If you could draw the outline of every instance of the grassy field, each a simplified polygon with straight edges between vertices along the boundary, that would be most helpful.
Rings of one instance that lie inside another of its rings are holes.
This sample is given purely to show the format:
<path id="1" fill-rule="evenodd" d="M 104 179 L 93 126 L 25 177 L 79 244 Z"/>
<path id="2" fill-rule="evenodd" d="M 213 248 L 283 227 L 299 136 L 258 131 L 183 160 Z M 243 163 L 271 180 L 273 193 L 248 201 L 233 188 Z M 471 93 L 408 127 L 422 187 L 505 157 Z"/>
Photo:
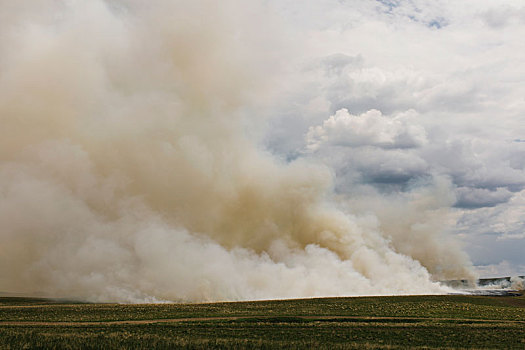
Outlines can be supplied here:
<path id="1" fill-rule="evenodd" d="M 155 348 L 220 349 L 239 348 L 288 349 L 305 348 L 334 349 L 471 348 L 525 349 L 525 297 L 451 296 L 415 296 L 336 298 L 205 304 L 159 304 L 131 305 L 70 303 L 43 299 L 21 298 L 0 298 L 0 349 L 49 348 L 97 349 L 116 348 Z"/>

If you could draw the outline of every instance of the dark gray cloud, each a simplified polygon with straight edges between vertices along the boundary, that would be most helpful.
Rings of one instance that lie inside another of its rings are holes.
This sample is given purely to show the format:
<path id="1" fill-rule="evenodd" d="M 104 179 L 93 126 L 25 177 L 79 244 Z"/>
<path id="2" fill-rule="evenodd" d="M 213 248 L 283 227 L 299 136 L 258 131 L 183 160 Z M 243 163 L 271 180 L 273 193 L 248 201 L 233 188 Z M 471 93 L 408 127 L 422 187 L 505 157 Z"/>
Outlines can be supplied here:
<path id="1" fill-rule="evenodd" d="M 495 190 L 491 190 L 482 188 L 462 187 L 457 189 L 458 199 L 455 205 L 457 207 L 470 209 L 475 208 L 489 207 L 493 207 L 497 205 L 502 203 L 506 203 L 513 195 L 511 192 L 503 188 L 499 188 Z"/>
<path id="2" fill-rule="evenodd" d="M 473 238 L 479 235 L 494 235 L 501 240 L 523 240 L 525 237 L 525 189 L 520 192 L 513 194 L 511 198 L 506 202 L 492 207 L 485 207 L 473 210 L 463 212 L 457 223 L 457 231 L 465 234 L 472 233 Z"/>

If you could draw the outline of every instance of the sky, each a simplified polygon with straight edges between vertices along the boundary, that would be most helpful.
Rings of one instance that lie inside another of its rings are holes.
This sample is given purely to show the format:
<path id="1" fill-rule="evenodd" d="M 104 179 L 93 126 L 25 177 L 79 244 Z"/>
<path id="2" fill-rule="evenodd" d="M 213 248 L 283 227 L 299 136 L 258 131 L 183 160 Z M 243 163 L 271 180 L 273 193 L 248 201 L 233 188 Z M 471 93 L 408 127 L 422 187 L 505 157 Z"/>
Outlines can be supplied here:
<path id="1" fill-rule="evenodd" d="M 188 0 L 91 0 L 36 0 L 29 2 L 0 1 L 0 292 L 108 302 L 191 302 L 364 295 L 441 294 L 453 291 L 438 281 L 525 274 L 525 84 L 525 6 L 518 1 L 394 1 Z"/>
<path id="2" fill-rule="evenodd" d="M 482 276 L 523 274 L 525 266 L 525 102 L 525 41 L 525 7 L 521 1 L 342 1 L 308 1 L 297 5 L 292 1 L 269 2 L 277 8 L 295 41 L 301 43 L 303 52 L 299 61 L 293 62 L 299 69 L 281 106 L 277 107 L 266 138 L 266 145 L 273 152 L 285 158 L 312 157 L 332 167 L 337 175 L 337 192 L 354 198 L 374 196 L 403 196 L 417 187 L 429 185 L 437 178 L 447 182 L 451 196 L 450 230 L 462 240 L 465 250 Z"/>

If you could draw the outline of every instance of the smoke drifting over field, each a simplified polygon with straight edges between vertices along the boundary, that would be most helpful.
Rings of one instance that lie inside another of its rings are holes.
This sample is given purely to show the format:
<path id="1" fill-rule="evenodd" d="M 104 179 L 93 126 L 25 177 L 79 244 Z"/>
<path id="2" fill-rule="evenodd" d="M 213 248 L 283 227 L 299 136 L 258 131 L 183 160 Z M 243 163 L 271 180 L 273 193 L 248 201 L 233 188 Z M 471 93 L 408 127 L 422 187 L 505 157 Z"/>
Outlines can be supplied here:
<path id="1" fill-rule="evenodd" d="M 367 213 L 362 210 L 364 204 L 345 197 L 335 199 L 332 171 L 305 156 L 288 163 L 276 159 L 253 140 L 261 123 L 257 112 L 272 96 L 279 59 L 274 52 L 284 43 L 272 41 L 279 24 L 267 8 L 239 1 L 151 1 L 147 2 L 93 1 L 41 1 L 28 4 L 2 0 L 0 19 L 0 290 L 82 298 L 89 300 L 130 302 L 163 300 L 184 301 L 229 300 L 340 295 L 439 293 L 447 290 L 432 280 L 472 277 L 468 259 L 453 238 L 444 233 L 448 207 L 455 202 L 446 179 L 439 179 L 431 186 L 392 200 L 378 195 L 366 203 Z"/>

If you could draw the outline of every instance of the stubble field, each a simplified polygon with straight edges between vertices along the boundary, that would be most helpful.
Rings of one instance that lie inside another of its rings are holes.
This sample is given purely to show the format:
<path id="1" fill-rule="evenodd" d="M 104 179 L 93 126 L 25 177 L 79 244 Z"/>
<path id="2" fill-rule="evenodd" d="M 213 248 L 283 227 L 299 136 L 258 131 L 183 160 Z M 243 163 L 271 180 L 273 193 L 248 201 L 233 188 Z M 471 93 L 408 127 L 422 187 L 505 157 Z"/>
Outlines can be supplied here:
<path id="1" fill-rule="evenodd" d="M 449 295 L 445 296 L 412 296 L 333 298 L 205 304 L 143 304 L 139 305 L 89 304 L 30 298 L 0 298 L 0 349 L 44 348 L 48 349 L 162 348 L 210 349 L 249 348 L 278 349 L 312 348 L 323 349 L 483 348 L 525 349 L 525 296 L 506 297 Z"/>

